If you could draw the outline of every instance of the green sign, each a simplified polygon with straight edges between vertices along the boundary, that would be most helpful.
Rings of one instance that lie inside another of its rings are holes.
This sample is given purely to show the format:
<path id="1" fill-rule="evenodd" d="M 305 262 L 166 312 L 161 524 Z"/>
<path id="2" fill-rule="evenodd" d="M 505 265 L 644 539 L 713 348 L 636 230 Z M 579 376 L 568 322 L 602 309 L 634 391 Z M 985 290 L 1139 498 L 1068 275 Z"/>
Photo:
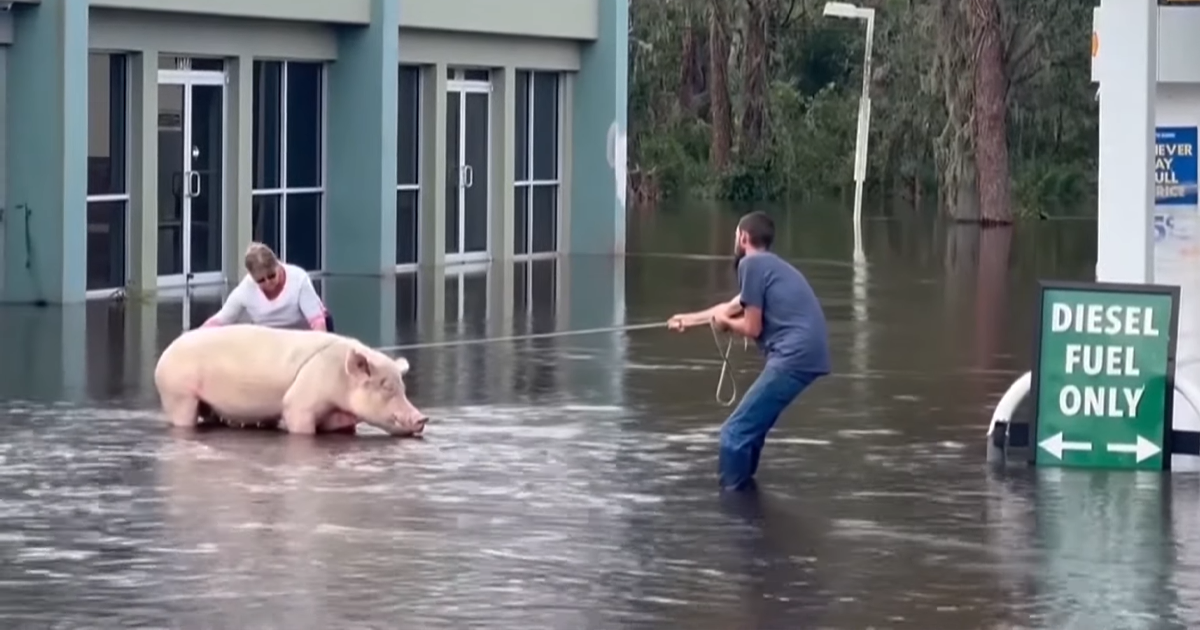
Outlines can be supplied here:
<path id="1" fill-rule="evenodd" d="M 1169 461 L 1179 289 L 1170 286 L 1043 282 L 1041 286 L 1037 341 L 1031 393 L 1034 403 L 1035 465 L 1107 468 L 1166 469 Z"/>

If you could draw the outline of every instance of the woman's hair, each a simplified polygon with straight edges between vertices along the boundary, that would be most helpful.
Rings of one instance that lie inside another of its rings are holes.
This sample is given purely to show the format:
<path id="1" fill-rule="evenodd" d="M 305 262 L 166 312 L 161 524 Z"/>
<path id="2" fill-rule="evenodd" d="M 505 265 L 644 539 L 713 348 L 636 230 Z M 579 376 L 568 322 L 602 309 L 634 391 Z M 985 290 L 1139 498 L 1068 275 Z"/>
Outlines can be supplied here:
<path id="1" fill-rule="evenodd" d="M 265 244 L 260 242 L 251 242 L 246 251 L 244 258 L 244 263 L 245 267 L 249 273 L 253 274 L 270 271 L 278 265 L 278 260 L 275 254 L 271 248 Z"/>

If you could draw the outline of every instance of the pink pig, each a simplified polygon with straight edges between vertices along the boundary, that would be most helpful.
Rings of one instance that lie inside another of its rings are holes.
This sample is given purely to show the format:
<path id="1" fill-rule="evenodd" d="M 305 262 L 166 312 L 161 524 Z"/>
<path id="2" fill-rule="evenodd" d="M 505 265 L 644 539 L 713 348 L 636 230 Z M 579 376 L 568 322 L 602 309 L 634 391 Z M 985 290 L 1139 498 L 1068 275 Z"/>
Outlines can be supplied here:
<path id="1" fill-rule="evenodd" d="M 304 434 L 342 430 L 364 421 L 394 436 L 420 436 L 428 420 L 408 399 L 403 378 L 410 366 L 404 358 L 393 359 L 349 337 L 327 332 L 278 329 L 246 324 L 195 329 L 182 334 L 167 347 L 157 363 L 154 378 L 163 408 L 172 426 L 194 428 L 199 418 L 212 413 L 232 425 L 278 422 L 289 433 Z"/>

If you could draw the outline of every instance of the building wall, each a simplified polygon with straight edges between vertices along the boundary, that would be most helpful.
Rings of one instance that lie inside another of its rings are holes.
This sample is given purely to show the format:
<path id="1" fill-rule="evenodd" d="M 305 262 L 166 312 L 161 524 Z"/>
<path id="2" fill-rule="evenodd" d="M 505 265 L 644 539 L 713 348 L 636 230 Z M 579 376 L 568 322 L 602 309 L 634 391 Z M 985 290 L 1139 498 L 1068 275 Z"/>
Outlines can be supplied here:
<path id="1" fill-rule="evenodd" d="M 45 168 L 23 170 L 20 189 L 0 188 L 7 206 L 37 207 L 28 224 L 2 218 L 0 294 L 5 300 L 67 302 L 83 299 L 88 238 L 96 240 L 99 203 L 126 204 L 125 228 L 129 244 L 126 285 L 137 291 L 155 291 L 162 285 L 158 255 L 160 199 L 171 197 L 161 189 L 173 183 L 160 179 L 160 55 L 222 58 L 225 68 L 223 166 L 223 273 L 226 281 L 240 277 L 240 252 L 260 227 L 251 220 L 260 199 L 250 173 L 255 157 L 255 62 L 282 60 L 324 62 L 323 223 L 320 269 L 327 272 L 380 275 L 397 267 L 397 134 L 399 105 L 397 65 L 417 68 L 420 79 L 420 185 L 416 227 L 420 263 L 444 264 L 447 205 L 463 190 L 447 189 L 447 123 L 459 115 L 446 109 L 451 99 L 480 99 L 447 91 L 447 73 L 460 66 L 490 71 L 487 101 L 488 250 L 492 259 L 512 258 L 522 225 L 534 219 L 517 209 L 535 201 L 522 191 L 513 155 L 522 150 L 515 116 L 534 93 L 522 91 L 529 72 L 558 72 L 557 147 L 557 251 L 618 252 L 623 248 L 623 172 L 623 147 L 627 0 L 515 0 L 518 6 L 477 0 L 236 0 L 93 0 L 18 2 L 9 13 L 0 13 L 0 42 L 17 40 L 3 84 L 16 81 L 2 98 L 10 131 L 19 119 L 21 132 L 6 149 L 7 165 L 0 172 L 14 182 L 13 157 L 34 151 Z M 123 199 L 88 198 L 87 146 L 103 146 L 113 140 L 87 89 L 87 75 L 104 76 L 88 53 L 125 53 L 128 58 L 128 188 Z M 13 230 L 32 233 L 36 265 L 15 267 L 10 263 L 26 255 Z M 547 94 L 542 76 L 536 95 Z M 67 33 L 87 33 L 73 40 Z"/>

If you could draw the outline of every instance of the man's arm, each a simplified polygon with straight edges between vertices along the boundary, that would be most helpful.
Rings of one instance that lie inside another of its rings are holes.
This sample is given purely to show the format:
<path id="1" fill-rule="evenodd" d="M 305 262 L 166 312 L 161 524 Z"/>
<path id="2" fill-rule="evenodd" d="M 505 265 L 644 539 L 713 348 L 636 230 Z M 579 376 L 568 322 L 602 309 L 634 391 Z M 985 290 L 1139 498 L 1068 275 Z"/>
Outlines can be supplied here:
<path id="1" fill-rule="evenodd" d="M 707 309 L 699 311 L 674 315 L 668 322 L 670 328 L 681 331 L 687 328 L 710 323 L 713 319 L 736 318 L 742 313 L 743 308 L 740 294 L 728 301 L 719 303 Z"/>
<path id="2" fill-rule="evenodd" d="M 239 283 L 230 293 L 219 311 L 203 323 L 202 327 L 209 327 L 227 325 L 237 321 L 244 309 L 243 292 L 243 283 Z"/>
<path id="3" fill-rule="evenodd" d="M 767 281 L 766 272 L 761 265 L 751 258 L 746 258 L 739 267 L 739 283 L 742 288 L 739 298 L 742 306 L 742 311 L 738 317 L 729 317 L 720 313 L 716 318 L 718 323 L 735 334 L 755 340 L 762 334 L 763 309 L 765 302 L 765 292 Z"/>

